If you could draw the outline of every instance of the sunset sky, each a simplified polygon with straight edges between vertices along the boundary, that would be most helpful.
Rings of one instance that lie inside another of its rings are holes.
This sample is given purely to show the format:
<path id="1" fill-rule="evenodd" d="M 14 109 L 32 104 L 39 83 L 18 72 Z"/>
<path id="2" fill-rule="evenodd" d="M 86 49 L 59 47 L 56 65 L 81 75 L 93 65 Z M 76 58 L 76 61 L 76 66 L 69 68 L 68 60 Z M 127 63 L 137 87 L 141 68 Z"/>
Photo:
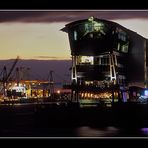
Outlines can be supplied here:
<path id="1" fill-rule="evenodd" d="M 21 59 L 34 59 L 53 60 L 70 59 L 70 50 L 67 33 L 60 31 L 67 23 L 81 19 L 86 19 L 91 16 L 97 17 L 97 18 L 110 20 L 120 24 L 127 28 L 136 32 L 146 38 L 148 38 L 148 10 L 128 10 L 124 11 L 122 10 L 118 11 L 114 10 L 110 11 L 106 10 L 100 10 L 102 11 L 96 10 L 80 10 L 74 11 L 66 10 L 59 11 L 61 10 L 45 10 L 41 11 L 34 10 L 30 11 L 20 10 L 15 11 L 7 10 L 4 11 L 0 10 L 0 59 L 9 59 L 16 58 L 16 56 L 20 56 Z"/>

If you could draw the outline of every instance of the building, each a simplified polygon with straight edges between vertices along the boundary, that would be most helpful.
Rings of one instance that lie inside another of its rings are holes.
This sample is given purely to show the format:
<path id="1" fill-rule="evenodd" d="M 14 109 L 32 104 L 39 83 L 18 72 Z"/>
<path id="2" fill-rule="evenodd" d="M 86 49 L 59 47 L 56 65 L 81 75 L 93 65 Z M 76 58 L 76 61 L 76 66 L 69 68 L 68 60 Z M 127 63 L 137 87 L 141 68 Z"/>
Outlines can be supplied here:
<path id="1" fill-rule="evenodd" d="M 71 86 L 72 92 L 72 99 L 77 101 L 81 99 L 88 99 L 92 98 L 101 99 L 110 99 L 114 101 L 118 99 L 126 102 L 129 97 L 129 87 L 137 86 L 138 87 L 147 88 L 147 78 L 148 56 L 148 45 L 148 40 L 140 35 L 114 22 L 100 19 L 92 17 L 82 20 L 75 21 L 68 24 L 61 30 L 68 33 L 69 41 L 71 50 L 72 60 L 72 82 Z"/>
<path id="2" fill-rule="evenodd" d="M 43 80 L 20 80 L 18 84 L 16 81 L 9 81 L 6 86 L 5 88 L 6 90 L 5 97 L 3 93 L 1 96 L 2 101 L 7 100 L 12 100 L 27 99 L 44 98 L 48 98 L 50 96 L 49 81 Z"/>

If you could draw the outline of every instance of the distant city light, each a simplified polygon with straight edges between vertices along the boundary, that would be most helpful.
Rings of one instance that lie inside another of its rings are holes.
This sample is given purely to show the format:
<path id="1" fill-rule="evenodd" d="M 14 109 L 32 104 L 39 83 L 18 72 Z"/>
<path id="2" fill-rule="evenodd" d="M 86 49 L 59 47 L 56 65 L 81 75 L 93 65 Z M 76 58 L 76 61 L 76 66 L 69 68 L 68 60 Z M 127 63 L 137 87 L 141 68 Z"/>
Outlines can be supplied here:
<path id="1" fill-rule="evenodd" d="M 57 93 L 60 94 L 60 90 L 57 90 Z"/>
<path id="2" fill-rule="evenodd" d="M 148 90 L 145 90 L 144 94 L 146 95 L 144 96 L 148 96 Z"/>

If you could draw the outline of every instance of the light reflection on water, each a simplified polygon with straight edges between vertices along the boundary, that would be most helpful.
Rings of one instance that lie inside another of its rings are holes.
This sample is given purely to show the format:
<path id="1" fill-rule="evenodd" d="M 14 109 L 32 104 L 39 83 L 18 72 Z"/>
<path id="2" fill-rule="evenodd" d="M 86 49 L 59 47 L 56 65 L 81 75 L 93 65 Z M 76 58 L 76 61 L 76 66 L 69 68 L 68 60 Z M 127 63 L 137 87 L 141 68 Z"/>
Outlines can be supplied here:
<path id="1" fill-rule="evenodd" d="M 75 130 L 75 135 L 79 137 L 148 137 L 148 127 L 142 128 L 119 128 L 111 126 L 106 127 L 102 128 L 94 128 L 87 126 L 83 126 L 78 128 Z"/>
<path id="2" fill-rule="evenodd" d="M 145 135 L 148 136 L 148 127 L 144 127 L 146 128 L 141 128 L 141 132 Z"/>
<path id="3" fill-rule="evenodd" d="M 84 127 L 80 127 L 76 129 L 76 135 L 82 137 L 101 137 L 105 136 L 106 137 L 110 137 L 115 136 L 119 134 L 119 129 L 111 126 L 110 127 L 100 128 L 99 129 L 90 127 L 88 126 L 82 126 Z"/>

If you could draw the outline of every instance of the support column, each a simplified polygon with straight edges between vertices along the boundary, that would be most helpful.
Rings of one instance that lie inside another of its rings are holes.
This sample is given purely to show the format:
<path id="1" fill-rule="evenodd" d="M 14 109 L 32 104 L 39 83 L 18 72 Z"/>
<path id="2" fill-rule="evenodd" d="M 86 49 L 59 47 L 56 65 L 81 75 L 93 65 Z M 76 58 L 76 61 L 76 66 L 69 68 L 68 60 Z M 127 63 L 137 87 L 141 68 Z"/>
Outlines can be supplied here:
<path id="1" fill-rule="evenodd" d="M 144 85 L 146 89 L 148 87 L 147 80 L 147 70 L 146 57 L 147 59 L 146 54 L 147 56 L 146 47 L 146 38 L 144 41 Z"/>
<path id="2" fill-rule="evenodd" d="M 72 101 L 74 101 L 78 102 L 78 94 L 77 81 L 77 77 L 76 64 L 76 56 L 72 56 Z"/>

